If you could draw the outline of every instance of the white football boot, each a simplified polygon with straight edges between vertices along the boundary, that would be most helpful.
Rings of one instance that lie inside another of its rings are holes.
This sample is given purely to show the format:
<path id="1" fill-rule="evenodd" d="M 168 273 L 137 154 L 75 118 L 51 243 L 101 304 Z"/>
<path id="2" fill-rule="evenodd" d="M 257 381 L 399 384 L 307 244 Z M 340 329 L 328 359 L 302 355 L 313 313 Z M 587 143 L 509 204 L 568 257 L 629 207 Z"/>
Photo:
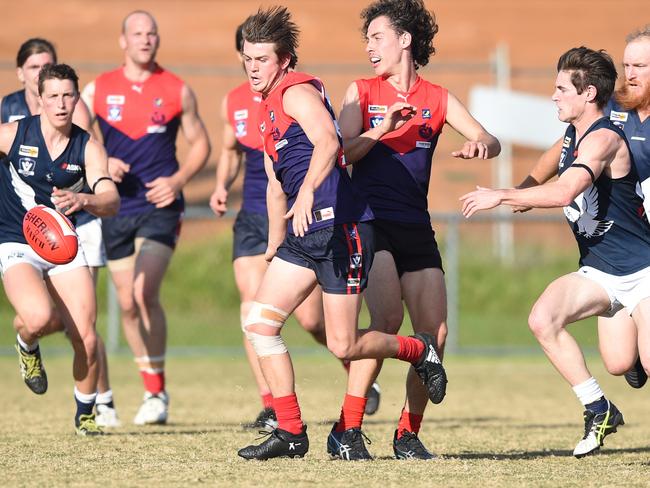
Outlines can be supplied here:
<path id="1" fill-rule="evenodd" d="M 167 423 L 168 415 L 169 397 L 165 391 L 155 394 L 155 395 L 149 392 L 145 392 L 143 402 L 136 415 L 133 421 L 135 425 L 161 425 Z"/>

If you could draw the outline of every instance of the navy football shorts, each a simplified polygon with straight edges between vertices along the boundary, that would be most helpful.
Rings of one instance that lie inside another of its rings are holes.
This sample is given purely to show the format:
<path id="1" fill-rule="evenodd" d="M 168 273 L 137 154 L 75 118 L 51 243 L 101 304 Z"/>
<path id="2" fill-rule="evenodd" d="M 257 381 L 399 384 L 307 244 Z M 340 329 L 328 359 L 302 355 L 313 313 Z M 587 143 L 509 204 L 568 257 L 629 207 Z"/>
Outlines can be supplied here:
<path id="1" fill-rule="evenodd" d="M 368 275 L 372 264 L 374 254 L 373 243 L 373 228 L 370 222 L 339 224 L 315 231 L 302 237 L 297 237 L 289 233 L 278 249 L 276 256 L 283 260 L 314 271 L 318 282 L 324 292 L 332 294 L 359 294 L 366 288 Z"/>
<path id="2" fill-rule="evenodd" d="M 395 262 L 398 273 L 400 277 L 406 272 L 412 272 L 430 268 L 436 268 L 443 271 L 442 260 L 435 237 L 435 233 L 429 224 L 416 224 L 382 220 L 377 219 L 373 222 L 375 230 L 375 252 L 382 251 L 390 252 Z"/>
<path id="3" fill-rule="evenodd" d="M 266 214 L 255 213 L 244 210 L 240 210 L 236 218 L 233 228 L 233 260 L 241 257 L 262 255 L 266 252 L 268 240 L 268 218 Z"/>

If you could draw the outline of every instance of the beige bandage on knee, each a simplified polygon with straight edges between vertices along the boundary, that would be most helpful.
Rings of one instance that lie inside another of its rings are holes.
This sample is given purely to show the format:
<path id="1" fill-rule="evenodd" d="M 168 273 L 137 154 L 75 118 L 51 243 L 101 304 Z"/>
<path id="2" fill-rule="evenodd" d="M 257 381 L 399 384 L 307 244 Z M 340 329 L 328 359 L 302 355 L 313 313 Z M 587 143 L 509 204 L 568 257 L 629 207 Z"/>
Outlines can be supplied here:
<path id="1" fill-rule="evenodd" d="M 257 302 L 252 302 L 250 311 L 246 319 L 243 323 L 242 329 L 253 347 L 258 357 L 266 357 L 272 355 L 280 355 L 288 352 L 286 345 L 280 335 L 265 335 L 250 331 L 247 327 L 258 324 L 266 325 L 280 329 L 284 324 L 289 314 L 282 310 L 271 305 Z"/>

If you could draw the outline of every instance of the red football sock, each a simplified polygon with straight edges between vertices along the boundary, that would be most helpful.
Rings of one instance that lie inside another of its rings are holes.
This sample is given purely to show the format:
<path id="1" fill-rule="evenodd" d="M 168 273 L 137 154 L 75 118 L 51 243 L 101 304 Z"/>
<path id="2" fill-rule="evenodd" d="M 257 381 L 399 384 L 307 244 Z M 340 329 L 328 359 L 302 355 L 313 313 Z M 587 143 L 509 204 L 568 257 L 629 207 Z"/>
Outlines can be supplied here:
<path id="1" fill-rule="evenodd" d="M 365 411 L 365 406 L 367 402 L 367 398 L 361 397 L 357 397 L 347 394 L 346 394 L 341 412 L 340 418 L 336 428 L 337 433 L 353 428 L 361 428 Z"/>
<path id="2" fill-rule="evenodd" d="M 150 373 L 141 369 L 140 372 L 144 384 L 145 390 L 155 395 L 165 390 L 165 375 L 164 370 L 156 373 Z"/>
<path id="3" fill-rule="evenodd" d="M 400 439 L 405 431 L 410 432 L 417 434 L 419 432 L 421 424 L 423 417 L 423 415 L 414 414 L 403 409 L 401 415 L 398 425 L 397 430 L 398 431 L 397 436 Z"/>
<path id="4" fill-rule="evenodd" d="M 276 413 L 278 424 L 278 428 L 289 432 L 293 434 L 300 434 L 303 430 L 303 423 L 301 419 L 301 413 L 296 394 L 295 393 L 288 396 L 273 398 L 273 407 Z"/>
<path id="5" fill-rule="evenodd" d="M 273 397 L 271 393 L 268 393 L 261 395 L 262 405 L 263 403 L 263 408 L 273 408 Z"/>
<path id="6" fill-rule="evenodd" d="M 396 336 L 399 343 L 399 348 L 398 352 L 394 357 L 400 360 L 412 363 L 412 364 L 418 361 L 425 349 L 424 343 L 420 340 L 413 337 L 400 336 Z"/>

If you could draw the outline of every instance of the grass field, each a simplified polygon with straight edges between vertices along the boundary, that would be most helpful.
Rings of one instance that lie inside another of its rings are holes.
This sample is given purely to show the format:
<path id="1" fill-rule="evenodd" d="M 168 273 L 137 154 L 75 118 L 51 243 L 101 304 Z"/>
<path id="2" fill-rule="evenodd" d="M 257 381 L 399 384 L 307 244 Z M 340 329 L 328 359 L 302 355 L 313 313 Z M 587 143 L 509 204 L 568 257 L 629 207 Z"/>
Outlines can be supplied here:
<path id="1" fill-rule="evenodd" d="M 350 463 L 329 460 L 325 452 L 325 438 L 339 410 L 344 390 L 344 372 L 334 359 L 325 354 L 297 355 L 296 362 L 298 392 L 312 447 L 306 459 L 247 462 L 236 457 L 236 449 L 254 441 L 257 433 L 243 430 L 240 424 L 253 418 L 259 407 L 246 365 L 240 356 L 172 357 L 168 363 L 169 389 L 171 396 L 170 425 L 163 427 L 135 427 L 130 422 L 142 398 L 139 380 L 131 359 L 121 356 L 110 358 L 116 403 L 125 425 L 100 439 L 76 438 L 72 426 L 73 404 L 69 357 L 46 355 L 45 360 L 51 387 L 44 397 L 35 396 L 21 383 L 15 358 L 0 356 L 0 385 L 2 413 L 0 420 L 0 486 L 193 486 L 355 486 L 444 487 L 563 486 L 648 486 L 650 478 L 650 425 L 647 414 L 649 390 L 631 390 L 621 378 L 608 377 L 596 357 L 589 358 L 594 373 L 624 414 L 627 425 L 610 437 L 599 455 L 577 461 L 571 451 L 582 434 L 581 408 L 571 391 L 541 355 L 509 358 L 453 357 L 446 363 L 450 379 L 447 398 L 440 406 L 430 406 L 420 436 L 441 458 L 432 462 L 405 462 L 392 459 L 391 439 L 402 401 L 404 365 L 391 360 L 381 373 L 383 395 L 380 411 L 364 423 L 364 429 L 373 442 L 368 448 L 377 457 L 374 462 Z"/>

